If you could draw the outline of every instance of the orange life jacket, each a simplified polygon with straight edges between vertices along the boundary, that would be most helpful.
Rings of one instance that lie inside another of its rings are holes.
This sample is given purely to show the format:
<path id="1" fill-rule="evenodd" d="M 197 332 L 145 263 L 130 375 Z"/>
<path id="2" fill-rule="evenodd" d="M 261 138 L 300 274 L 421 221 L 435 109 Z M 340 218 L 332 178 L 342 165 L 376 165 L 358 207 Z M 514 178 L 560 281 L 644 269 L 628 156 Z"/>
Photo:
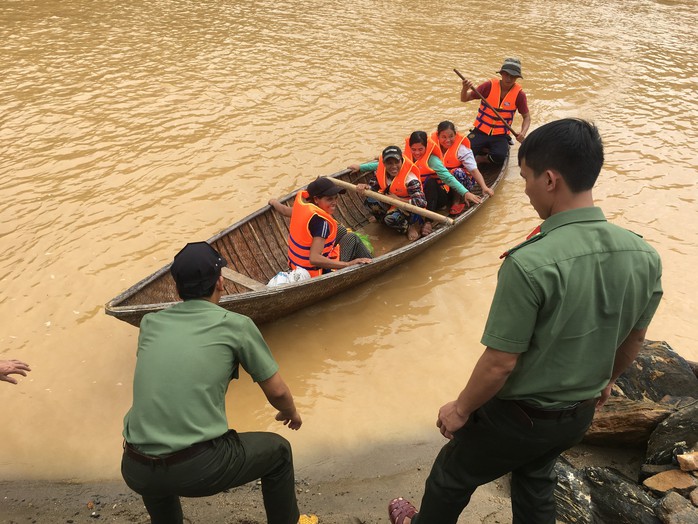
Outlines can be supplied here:
<path id="1" fill-rule="evenodd" d="M 407 177 L 411 172 L 419 181 L 420 177 L 420 172 L 416 165 L 408 158 L 403 155 L 403 163 L 399 172 L 388 187 L 386 177 L 386 170 L 381 156 L 378 162 L 378 166 L 376 170 L 376 177 L 380 188 L 380 192 L 384 194 L 390 193 L 392 195 L 405 199 L 409 199 L 409 193 L 407 187 Z"/>
<path id="2" fill-rule="evenodd" d="M 454 142 L 450 148 L 445 152 L 441 151 L 442 155 L 442 161 L 445 167 L 450 171 L 452 171 L 457 168 L 463 168 L 457 155 L 460 144 L 470 149 L 470 142 L 468 138 L 458 133 L 456 133 Z M 438 144 L 438 134 L 434 132 L 431 139 Z M 438 150 L 441 150 L 440 145 Z"/>
<path id="3" fill-rule="evenodd" d="M 499 80 L 495 78 L 491 80 L 491 87 L 490 92 L 486 100 L 506 121 L 509 126 L 513 124 L 514 115 L 516 111 L 516 99 L 522 88 L 516 82 L 500 103 L 501 89 L 501 85 Z M 473 126 L 488 135 L 500 135 L 509 134 L 509 131 L 502 121 L 481 101 Z"/>
<path id="4" fill-rule="evenodd" d="M 313 238 L 309 229 L 310 220 L 315 214 L 328 221 L 330 232 L 323 247 L 322 254 L 331 259 L 339 259 L 339 244 L 335 245 L 337 230 L 337 222 L 331 215 L 317 206 L 307 201 L 309 197 L 307 191 L 298 191 L 293 205 L 289 231 L 288 249 L 289 267 L 293 269 L 300 267 L 306 269 L 312 277 L 322 275 L 323 269 L 309 264 L 310 250 Z"/>
<path id="5" fill-rule="evenodd" d="M 405 141 L 405 156 L 416 165 L 419 171 L 420 180 L 423 186 L 430 177 L 435 174 L 435 171 L 429 167 L 428 162 L 429 159 L 432 154 L 442 159 L 441 149 L 437 142 L 431 139 L 428 139 L 425 153 L 417 162 L 414 162 L 409 142 L 409 137 L 407 137 Z M 436 178 L 440 184 L 444 184 L 438 176 Z"/>

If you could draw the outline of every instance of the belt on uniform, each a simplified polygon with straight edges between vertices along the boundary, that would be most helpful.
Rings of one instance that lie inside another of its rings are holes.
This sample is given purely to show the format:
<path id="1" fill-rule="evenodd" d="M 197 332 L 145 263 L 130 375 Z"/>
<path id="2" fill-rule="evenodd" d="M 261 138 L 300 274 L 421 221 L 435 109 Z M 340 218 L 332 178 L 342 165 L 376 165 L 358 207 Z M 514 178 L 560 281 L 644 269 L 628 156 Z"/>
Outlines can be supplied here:
<path id="1" fill-rule="evenodd" d="M 548 419 L 548 420 L 564 418 L 573 416 L 581 410 L 588 406 L 596 401 L 596 399 L 588 399 L 560 409 L 548 409 L 538 408 L 517 400 L 513 401 L 519 408 L 531 418 L 540 419 Z"/>
<path id="2" fill-rule="evenodd" d="M 201 442 L 167 455 L 163 456 L 153 456 L 144 454 L 140 452 L 128 442 L 124 441 L 124 454 L 130 458 L 145 465 L 159 465 L 170 466 L 179 463 L 196 456 L 203 452 L 203 451 L 212 447 L 214 441 L 210 440 L 209 441 Z"/>

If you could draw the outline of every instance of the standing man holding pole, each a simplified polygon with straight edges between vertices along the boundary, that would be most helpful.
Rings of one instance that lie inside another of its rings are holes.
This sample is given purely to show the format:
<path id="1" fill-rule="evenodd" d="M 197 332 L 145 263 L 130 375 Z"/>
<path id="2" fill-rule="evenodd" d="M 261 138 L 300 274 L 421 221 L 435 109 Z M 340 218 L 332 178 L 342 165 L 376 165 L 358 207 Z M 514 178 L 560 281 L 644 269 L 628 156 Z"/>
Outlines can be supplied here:
<path id="1" fill-rule="evenodd" d="M 396 498 L 388 505 L 392 524 L 455 524 L 476 488 L 511 472 L 511 495 L 514 524 L 555 524 L 555 464 L 559 454 L 581 441 L 597 410 L 605 402 L 616 379 L 637 356 L 662 295 L 660 258 L 654 249 L 635 234 L 607 222 L 600 208 L 593 206 L 592 189 L 603 165 L 603 146 L 597 129 L 589 122 L 567 118 L 544 125 L 532 132 L 519 148 L 518 159 L 527 197 L 543 222 L 524 242 L 505 253 L 482 342 L 486 347 L 461 394 L 439 410 L 437 425 L 448 441 L 436 459 L 428 479 L 419 512 L 406 499 Z"/>
<path id="2" fill-rule="evenodd" d="M 525 93 L 517 82 L 517 78 L 522 78 L 520 60 L 516 58 L 506 58 L 502 66 L 498 72 L 501 76 L 501 80 L 494 78 L 478 86 L 476 91 L 472 82 L 458 73 L 462 80 L 461 101 L 466 102 L 476 99 L 481 100 L 479 109 L 471 131 L 468 136 L 476 160 L 479 164 L 488 163 L 501 165 L 508 154 L 509 144 L 509 139 L 514 117 L 517 109 L 523 118 L 521 132 L 515 134 L 516 139 L 520 142 L 524 140 L 530 125 L 530 114 Z"/>
<path id="3" fill-rule="evenodd" d="M 209 496 L 261 478 L 264 505 L 269 524 L 296 524 L 299 519 L 295 488 L 291 446 L 282 436 L 268 432 L 238 433 L 228 428 L 225 406 L 225 398 L 229 383 L 238 376 L 239 365 L 257 382 L 272 406 L 279 411 L 275 418 L 293 430 L 300 429 L 302 422 L 290 391 L 278 372 L 279 368 L 261 334 L 250 318 L 227 311 L 217 305 L 224 290 L 221 268 L 227 265 L 227 261 L 206 242 L 188 243 L 175 257 L 171 267 L 171 274 L 182 302 L 162 311 L 145 315 L 141 321 L 133 389 L 133 403 L 124 420 L 124 452 L 122 462 L 122 474 L 128 486 L 141 495 L 153 524 L 182 524 L 183 515 L 179 497 L 198 497 Z"/>

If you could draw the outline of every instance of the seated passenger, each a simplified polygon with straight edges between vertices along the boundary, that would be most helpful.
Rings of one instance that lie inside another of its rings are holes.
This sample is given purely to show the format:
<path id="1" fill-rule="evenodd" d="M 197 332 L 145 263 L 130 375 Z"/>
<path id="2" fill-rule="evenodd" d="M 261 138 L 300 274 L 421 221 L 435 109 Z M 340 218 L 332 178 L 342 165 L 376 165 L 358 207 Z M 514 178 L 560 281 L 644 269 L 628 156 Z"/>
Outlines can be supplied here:
<path id="1" fill-rule="evenodd" d="M 422 131 L 414 131 L 406 140 L 408 147 L 405 154 L 418 167 L 427 202 L 427 210 L 436 211 L 449 205 L 449 191 L 455 191 L 468 203 L 479 204 L 481 199 L 467 190 L 445 167 L 441 159 L 441 150 L 438 144 L 432 140 L 428 139 L 426 132 Z M 427 219 L 424 224 L 421 235 L 426 236 L 432 232 L 432 222 Z"/>
<path id="2" fill-rule="evenodd" d="M 315 181 L 311 182 L 305 191 L 298 191 L 292 208 L 284 205 L 276 199 L 271 199 L 269 203 L 276 211 L 290 218 L 288 255 L 290 269 L 301 267 L 307 270 L 312 277 L 328 273 L 334 270 L 371 262 L 371 254 L 358 236 L 348 232 L 344 226 L 338 224 L 333 215 L 336 208 L 339 194 L 346 191 L 324 177 L 318 177 Z"/>
<path id="3" fill-rule="evenodd" d="M 426 208 L 426 200 L 422 188 L 417 167 L 408 159 L 403 156 L 401 149 L 397 146 L 389 146 L 383 150 L 380 159 L 376 162 L 370 162 L 359 165 L 355 164 L 347 167 L 353 171 L 368 172 L 374 171 L 375 175 L 370 179 L 368 184 L 357 184 L 357 191 L 361 196 L 365 196 L 365 190 L 369 189 L 403 201 L 422 208 Z M 364 203 L 372 214 L 371 221 L 380 220 L 387 226 L 407 236 L 410 241 L 416 240 L 420 237 L 423 221 L 421 216 L 378 201 L 367 196 Z"/>
<path id="4" fill-rule="evenodd" d="M 442 121 L 438 126 L 436 131 L 430 139 L 439 144 L 442 155 L 442 163 L 465 188 L 472 192 L 476 182 L 481 187 L 483 194 L 494 195 L 494 191 L 488 187 L 481 173 L 478 169 L 473 153 L 469 146 L 469 139 L 458 133 L 453 123 L 449 121 Z M 462 213 L 466 205 L 455 193 L 452 196 L 450 214 L 455 215 Z"/>

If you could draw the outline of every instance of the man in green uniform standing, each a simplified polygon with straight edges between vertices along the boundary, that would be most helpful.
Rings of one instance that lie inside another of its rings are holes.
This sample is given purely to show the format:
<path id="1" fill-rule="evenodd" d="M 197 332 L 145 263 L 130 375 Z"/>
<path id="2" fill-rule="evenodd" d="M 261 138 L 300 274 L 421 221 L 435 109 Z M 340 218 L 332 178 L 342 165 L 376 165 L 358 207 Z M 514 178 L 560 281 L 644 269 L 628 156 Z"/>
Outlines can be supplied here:
<path id="1" fill-rule="evenodd" d="M 264 505 L 269 524 L 297 524 L 299 516 L 295 493 L 293 464 L 290 444 L 278 434 L 266 432 L 239 433 L 228 429 L 225 407 L 225 397 L 230 381 L 238 376 L 239 365 L 258 383 L 271 405 L 279 411 L 275 418 L 296 431 L 302 423 L 289 389 L 278 372 L 278 366 L 258 329 L 248 317 L 229 312 L 217 305 L 223 291 L 221 268 L 228 263 L 206 242 L 189 243 L 175 256 L 171 269 L 182 302 L 162 311 L 145 315 L 140 326 L 132 405 L 124 420 L 124 452 L 122 462 L 122 474 L 128 486 L 141 495 L 153 524 L 178 524 L 184 521 L 179 497 L 197 497 L 208 496 L 261 478 Z"/>
<path id="2" fill-rule="evenodd" d="M 581 441 L 596 411 L 605 402 L 616 379 L 641 350 L 647 328 L 661 299 L 661 261 L 656 251 L 635 234 L 608 223 L 601 210 L 593 205 L 592 189 L 603 165 L 603 146 L 596 127 L 578 119 L 563 119 L 545 125 L 531 133 L 520 146 L 518 157 L 527 197 L 543 222 L 526 241 L 505 253 L 482 342 L 486 347 L 460 396 L 440 409 L 436 426 L 449 441 L 438 455 L 427 481 L 419 513 L 406 499 L 394 499 L 389 506 L 391 522 L 399 524 L 455 524 L 476 488 L 511 471 L 511 495 L 514 524 L 555 524 L 555 465 L 560 453 Z"/>

